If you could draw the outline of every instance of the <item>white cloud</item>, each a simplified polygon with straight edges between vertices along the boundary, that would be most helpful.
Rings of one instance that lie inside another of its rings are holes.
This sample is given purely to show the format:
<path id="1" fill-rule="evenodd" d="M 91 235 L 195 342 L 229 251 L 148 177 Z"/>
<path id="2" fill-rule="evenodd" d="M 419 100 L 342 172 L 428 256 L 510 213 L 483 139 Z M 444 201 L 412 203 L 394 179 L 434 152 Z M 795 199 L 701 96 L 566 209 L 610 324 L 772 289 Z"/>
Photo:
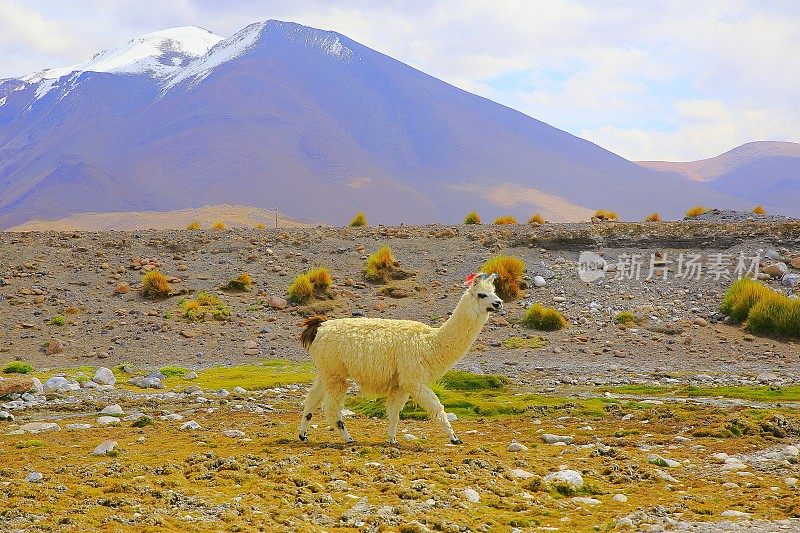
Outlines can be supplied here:
<path id="1" fill-rule="evenodd" d="M 0 77 L 83 60 L 94 51 L 118 44 L 134 35 L 178 25 L 197 24 L 225 36 L 256 20 L 275 18 L 335 30 L 439 78 L 492 99 L 575 134 L 585 136 L 611 150 L 633 159 L 702 158 L 747 141 L 767 138 L 800 141 L 800 102 L 795 95 L 800 83 L 800 69 L 793 64 L 800 53 L 800 3 L 786 1 L 736 0 L 635 2 L 579 0 L 545 1 L 519 0 L 408 1 L 322 0 L 274 0 L 268 3 L 252 0 L 137 0 L 29 1 L 24 3 L 0 0 Z"/>

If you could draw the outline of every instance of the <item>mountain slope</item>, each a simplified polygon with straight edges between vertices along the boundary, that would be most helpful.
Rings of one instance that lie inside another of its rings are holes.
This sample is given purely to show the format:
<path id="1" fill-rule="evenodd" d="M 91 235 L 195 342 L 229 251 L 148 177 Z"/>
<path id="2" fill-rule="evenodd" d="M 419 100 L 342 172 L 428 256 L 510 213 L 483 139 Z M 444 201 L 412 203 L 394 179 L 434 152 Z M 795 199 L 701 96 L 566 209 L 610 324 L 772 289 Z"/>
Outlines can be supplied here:
<path id="1" fill-rule="evenodd" d="M 206 35 L 207 52 L 162 69 L 139 66 L 172 63 L 162 46 L 120 71 L 73 70 L 59 78 L 26 78 L 0 81 L 0 228 L 32 219 L 58 218 L 84 211 L 166 210 L 222 203 L 275 207 L 298 219 L 343 223 L 358 209 L 365 209 L 371 221 L 389 223 L 454 222 L 475 208 L 487 219 L 505 212 L 524 217 L 539 210 L 550 220 L 585 220 L 594 208 L 616 209 L 624 216 L 638 218 L 657 208 L 664 216 L 676 216 L 695 203 L 741 208 L 748 204 L 699 184 L 688 183 L 681 174 L 648 170 L 595 145 L 511 109 L 458 89 L 336 33 L 278 21 L 253 24 L 222 41 Z M 180 42 L 167 29 L 157 38 Z M 100 57 L 126 55 L 123 50 Z"/>
<path id="2" fill-rule="evenodd" d="M 758 203 L 770 206 L 786 214 L 797 216 L 800 204 L 800 143 L 772 141 L 758 141 L 744 144 L 713 158 L 691 162 L 671 162 L 651 161 L 639 162 L 643 167 L 673 173 L 681 173 L 691 180 L 703 182 L 709 187 L 723 194 L 754 203 Z"/>

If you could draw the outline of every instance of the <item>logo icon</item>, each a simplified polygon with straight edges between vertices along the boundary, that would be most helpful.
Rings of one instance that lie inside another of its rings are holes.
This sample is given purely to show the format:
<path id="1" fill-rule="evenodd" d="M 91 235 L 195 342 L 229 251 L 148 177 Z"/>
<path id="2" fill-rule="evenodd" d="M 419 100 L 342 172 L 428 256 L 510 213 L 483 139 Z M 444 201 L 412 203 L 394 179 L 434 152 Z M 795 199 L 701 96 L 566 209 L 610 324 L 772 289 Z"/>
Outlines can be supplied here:
<path id="1" fill-rule="evenodd" d="M 579 254 L 578 263 L 578 275 L 580 280 L 589 283 L 596 281 L 605 277 L 605 268 L 607 261 L 597 254 L 590 251 L 584 251 Z"/>

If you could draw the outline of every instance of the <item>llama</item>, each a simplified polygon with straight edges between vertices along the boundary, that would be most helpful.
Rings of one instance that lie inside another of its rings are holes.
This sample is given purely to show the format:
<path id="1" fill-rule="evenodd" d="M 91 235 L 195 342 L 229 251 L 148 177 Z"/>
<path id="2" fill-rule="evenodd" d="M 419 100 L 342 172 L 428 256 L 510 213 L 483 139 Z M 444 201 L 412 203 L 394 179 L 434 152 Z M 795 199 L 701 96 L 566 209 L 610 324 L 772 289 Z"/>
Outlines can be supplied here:
<path id="1" fill-rule="evenodd" d="M 503 301 L 495 295 L 494 282 L 497 274 L 480 274 L 467 276 L 467 288 L 449 319 L 438 329 L 416 321 L 364 318 L 328 319 L 318 316 L 306 319 L 300 340 L 311 356 L 317 370 L 317 376 L 306 398 L 299 431 L 300 440 L 307 441 L 306 430 L 313 413 L 322 403 L 325 417 L 331 426 L 336 426 L 347 444 L 353 441 L 340 418 L 349 379 L 357 382 L 364 394 L 387 397 L 388 436 L 390 444 L 395 444 L 400 411 L 410 397 L 427 412 L 431 419 L 440 424 L 453 444 L 461 444 L 461 440 L 455 435 L 441 403 L 430 387 L 431 383 L 440 378 L 466 353 L 487 321 L 490 313 L 503 309 Z"/>

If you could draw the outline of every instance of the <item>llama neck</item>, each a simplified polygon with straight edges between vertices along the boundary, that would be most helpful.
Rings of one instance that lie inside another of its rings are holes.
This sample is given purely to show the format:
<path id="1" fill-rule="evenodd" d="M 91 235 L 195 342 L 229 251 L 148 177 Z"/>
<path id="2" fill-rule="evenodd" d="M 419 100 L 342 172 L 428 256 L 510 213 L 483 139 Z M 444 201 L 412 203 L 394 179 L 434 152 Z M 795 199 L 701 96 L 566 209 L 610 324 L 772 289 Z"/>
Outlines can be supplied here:
<path id="1" fill-rule="evenodd" d="M 469 295 L 465 294 L 447 321 L 436 331 L 433 346 L 432 360 L 430 362 L 430 369 L 433 379 L 438 379 L 460 359 L 465 355 L 475 340 L 488 319 L 488 313 L 484 312 L 476 314 L 474 306 L 469 305 L 466 299 Z"/>

